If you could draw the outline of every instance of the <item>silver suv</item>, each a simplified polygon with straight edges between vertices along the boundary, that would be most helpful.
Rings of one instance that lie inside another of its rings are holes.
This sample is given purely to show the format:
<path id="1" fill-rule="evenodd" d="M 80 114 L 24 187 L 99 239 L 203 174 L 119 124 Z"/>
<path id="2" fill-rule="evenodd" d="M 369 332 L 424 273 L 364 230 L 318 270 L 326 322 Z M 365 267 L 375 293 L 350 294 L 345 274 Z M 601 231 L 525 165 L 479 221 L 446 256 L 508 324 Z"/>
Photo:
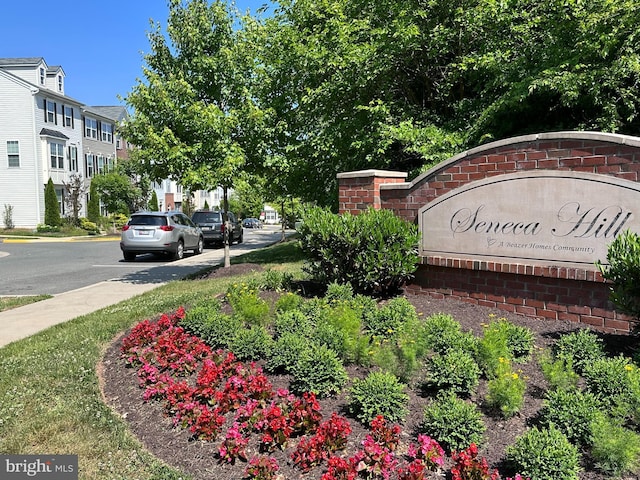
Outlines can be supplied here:
<path id="1" fill-rule="evenodd" d="M 138 254 L 151 253 L 169 255 L 176 259 L 183 259 L 185 250 L 193 250 L 194 254 L 202 253 L 204 246 L 204 238 L 201 229 L 192 222 L 190 218 L 181 212 L 161 212 L 145 211 L 132 214 L 130 219 L 122 230 L 120 245 L 125 261 L 133 261 Z"/>

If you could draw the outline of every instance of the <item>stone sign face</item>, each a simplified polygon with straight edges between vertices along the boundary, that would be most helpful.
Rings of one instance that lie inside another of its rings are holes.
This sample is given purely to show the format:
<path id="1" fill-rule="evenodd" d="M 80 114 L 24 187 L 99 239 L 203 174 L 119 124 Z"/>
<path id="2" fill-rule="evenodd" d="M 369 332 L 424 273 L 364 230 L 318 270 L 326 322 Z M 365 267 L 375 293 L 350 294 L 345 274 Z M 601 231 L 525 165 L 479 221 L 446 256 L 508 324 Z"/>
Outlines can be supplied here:
<path id="1" fill-rule="evenodd" d="M 607 245 L 620 233 L 628 229 L 640 233 L 640 187 L 638 183 L 603 175 L 564 171 L 530 171 L 495 176 L 467 184 L 439 197 L 420 209 L 418 218 L 421 235 L 421 256 L 431 255 L 488 260 L 509 263 L 522 263 L 548 265 L 592 265 L 598 260 L 606 263 Z"/>

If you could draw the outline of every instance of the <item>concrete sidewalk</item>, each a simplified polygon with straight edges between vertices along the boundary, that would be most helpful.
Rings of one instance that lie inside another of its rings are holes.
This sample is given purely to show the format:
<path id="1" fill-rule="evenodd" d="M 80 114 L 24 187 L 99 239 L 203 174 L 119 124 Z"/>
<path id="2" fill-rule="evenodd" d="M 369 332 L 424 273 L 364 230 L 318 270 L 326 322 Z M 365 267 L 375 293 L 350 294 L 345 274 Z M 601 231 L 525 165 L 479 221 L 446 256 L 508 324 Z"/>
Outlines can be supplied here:
<path id="1" fill-rule="evenodd" d="M 224 260 L 224 249 L 206 251 L 200 255 L 188 256 L 181 260 L 154 267 L 154 275 L 150 276 L 148 270 L 128 278 L 117 278 L 56 295 L 52 298 L 21 307 L 0 312 L 0 348 L 12 342 L 25 338 L 49 327 L 95 311 L 141 294 L 158 287 L 170 281 L 179 279 L 207 268 L 222 264 Z M 276 243 L 280 238 L 275 231 L 266 230 L 255 233 L 262 237 L 259 244 L 240 244 L 230 249 L 230 255 L 234 257 Z"/>

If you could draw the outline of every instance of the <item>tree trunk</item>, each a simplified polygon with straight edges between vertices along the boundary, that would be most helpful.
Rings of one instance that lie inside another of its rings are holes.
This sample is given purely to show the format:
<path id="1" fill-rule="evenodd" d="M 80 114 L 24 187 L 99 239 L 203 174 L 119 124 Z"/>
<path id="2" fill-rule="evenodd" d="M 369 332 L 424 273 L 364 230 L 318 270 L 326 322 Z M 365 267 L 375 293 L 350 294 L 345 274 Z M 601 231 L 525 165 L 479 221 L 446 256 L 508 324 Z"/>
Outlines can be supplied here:
<path id="1" fill-rule="evenodd" d="M 227 186 L 223 186 L 223 212 L 224 232 L 223 236 L 224 252 L 224 267 L 229 269 L 230 265 L 230 247 L 229 242 L 230 238 L 229 231 L 230 226 L 228 212 L 228 195 Z"/>

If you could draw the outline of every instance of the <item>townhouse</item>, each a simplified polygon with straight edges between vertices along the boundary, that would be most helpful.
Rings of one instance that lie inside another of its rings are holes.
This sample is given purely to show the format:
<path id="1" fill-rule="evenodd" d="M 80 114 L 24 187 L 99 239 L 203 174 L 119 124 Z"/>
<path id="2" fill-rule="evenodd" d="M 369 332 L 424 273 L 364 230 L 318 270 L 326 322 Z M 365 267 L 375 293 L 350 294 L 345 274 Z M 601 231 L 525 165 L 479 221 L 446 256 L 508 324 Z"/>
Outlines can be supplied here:
<path id="1" fill-rule="evenodd" d="M 33 228 L 44 222 L 44 194 L 45 186 L 51 177 L 54 184 L 61 214 L 67 216 L 65 202 L 66 186 L 74 175 L 80 175 L 84 180 L 88 190 L 89 182 L 95 174 L 107 171 L 115 165 L 118 154 L 126 156 L 126 146 L 118 143 L 116 127 L 126 114 L 124 107 L 91 107 L 65 94 L 65 72 L 61 66 L 49 66 L 43 57 L 27 58 L 0 58 L 0 220 L 7 206 L 11 206 L 13 223 L 17 228 Z M 87 194 L 80 215 L 86 215 Z"/>

